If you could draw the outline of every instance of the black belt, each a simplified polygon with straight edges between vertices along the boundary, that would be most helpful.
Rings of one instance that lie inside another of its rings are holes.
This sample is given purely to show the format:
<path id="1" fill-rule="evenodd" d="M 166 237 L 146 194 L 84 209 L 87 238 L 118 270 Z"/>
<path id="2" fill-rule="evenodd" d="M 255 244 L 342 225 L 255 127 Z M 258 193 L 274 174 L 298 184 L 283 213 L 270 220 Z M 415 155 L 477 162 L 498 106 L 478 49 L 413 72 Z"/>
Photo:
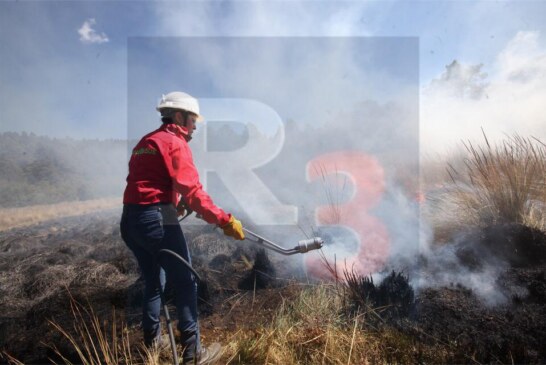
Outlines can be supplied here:
<path id="1" fill-rule="evenodd" d="M 143 211 L 157 209 L 161 206 L 163 205 L 167 205 L 171 204 L 172 206 L 172 203 L 168 203 L 158 202 L 157 203 L 145 204 L 124 204 L 124 209 L 126 209 L 134 211 Z"/>

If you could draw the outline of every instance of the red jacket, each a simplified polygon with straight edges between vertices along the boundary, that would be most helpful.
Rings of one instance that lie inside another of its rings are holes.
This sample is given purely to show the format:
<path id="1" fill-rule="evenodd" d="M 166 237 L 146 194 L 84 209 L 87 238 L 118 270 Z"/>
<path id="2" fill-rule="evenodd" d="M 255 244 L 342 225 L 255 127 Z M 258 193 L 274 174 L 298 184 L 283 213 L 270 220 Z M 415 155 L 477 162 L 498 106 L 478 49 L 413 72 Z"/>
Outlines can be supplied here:
<path id="1" fill-rule="evenodd" d="M 230 216 L 220 208 L 215 205 L 209 195 L 204 191 L 199 179 L 198 172 L 193 162 L 192 154 L 187 141 L 187 130 L 175 124 L 163 124 L 160 128 L 144 136 L 134 148 L 129 163 L 129 172 L 123 200 L 123 204 L 138 204 L 145 205 L 155 203 L 172 203 L 176 206 L 181 197 L 189 208 L 201 215 L 206 222 L 214 224 L 223 225 L 228 223 Z"/>

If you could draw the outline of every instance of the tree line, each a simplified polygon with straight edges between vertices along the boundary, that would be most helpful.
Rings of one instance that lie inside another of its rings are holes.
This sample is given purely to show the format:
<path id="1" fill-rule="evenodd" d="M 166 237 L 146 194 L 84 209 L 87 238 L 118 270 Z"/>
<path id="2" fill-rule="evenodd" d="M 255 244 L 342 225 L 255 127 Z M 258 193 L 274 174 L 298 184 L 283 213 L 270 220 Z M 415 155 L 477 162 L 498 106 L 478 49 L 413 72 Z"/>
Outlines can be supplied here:
<path id="1" fill-rule="evenodd" d="M 0 134 L 0 207 L 18 207 L 39 204 L 47 204 L 65 201 L 84 200 L 121 195 L 123 190 L 127 167 L 126 168 L 128 142 L 123 140 L 105 140 L 91 139 L 77 140 L 70 138 L 55 138 L 26 133 L 5 132 Z"/>

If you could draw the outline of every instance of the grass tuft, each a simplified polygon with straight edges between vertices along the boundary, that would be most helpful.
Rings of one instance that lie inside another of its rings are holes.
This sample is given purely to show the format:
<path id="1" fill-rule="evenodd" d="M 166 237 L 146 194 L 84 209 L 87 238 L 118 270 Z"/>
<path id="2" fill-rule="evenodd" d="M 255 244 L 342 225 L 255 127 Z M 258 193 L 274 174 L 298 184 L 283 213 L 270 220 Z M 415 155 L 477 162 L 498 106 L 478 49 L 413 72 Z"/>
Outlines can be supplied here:
<path id="1" fill-rule="evenodd" d="M 91 307 L 87 308 L 72 298 L 70 303 L 73 322 L 72 328 L 65 328 L 57 323 L 51 321 L 49 322 L 69 343 L 78 360 L 74 362 L 73 356 L 66 354 L 55 345 L 50 346 L 62 364 L 71 364 L 75 363 L 87 365 L 95 365 L 142 364 L 155 365 L 161 363 L 158 349 L 147 349 L 141 343 L 133 349 L 130 340 L 130 332 L 125 324 L 117 318 L 113 309 L 111 318 L 107 320 L 101 320 Z M 132 351 L 138 348 L 138 356 Z M 52 359 L 52 363 L 58 363 Z"/>
<path id="2" fill-rule="evenodd" d="M 463 215 L 469 218 L 470 223 L 480 226 L 509 223 L 518 223 L 545 230 L 545 220 L 546 189 L 545 182 L 546 160 L 546 144 L 535 138 L 526 138 L 516 135 L 508 137 L 499 144 L 491 145 L 484 132 L 485 146 L 477 146 L 469 141 L 463 144 L 469 156 L 465 159 L 464 167 L 459 169 L 449 164 L 448 171 L 455 186 L 454 193 L 455 201 Z"/>
<path id="3" fill-rule="evenodd" d="M 367 362 L 368 356 L 376 357 L 377 344 L 370 345 L 371 338 L 361 329 L 361 317 L 357 315 L 353 318 L 348 320 L 343 314 L 342 299 L 334 285 L 320 284 L 302 290 L 299 296 L 289 302 L 283 302 L 272 322 L 252 334 L 246 333 L 237 335 L 232 341 L 230 347 L 234 352 L 227 363 L 247 364 L 358 364 Z"/>

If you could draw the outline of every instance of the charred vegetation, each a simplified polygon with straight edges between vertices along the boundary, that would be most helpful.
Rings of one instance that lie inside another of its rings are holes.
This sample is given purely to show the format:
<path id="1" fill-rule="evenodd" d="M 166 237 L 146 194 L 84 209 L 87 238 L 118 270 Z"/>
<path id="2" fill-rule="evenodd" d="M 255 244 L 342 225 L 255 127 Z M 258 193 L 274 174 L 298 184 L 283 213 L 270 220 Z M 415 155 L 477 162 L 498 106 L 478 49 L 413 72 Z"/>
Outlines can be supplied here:
<path id="1" fill-rule="evenodd" d="M 467 236 L 455 252 L 463 267 L 476 271 L 488 264 L 491 257 L 508 263 L 497 279 L 498 294 L 509 298 L 503 305 L 487 305 L 464 283 L 413 290 L 410 276 L 398 271 L 390 271 L 376 284 L 371 277 L 345 273 L 346 289 L 341 301 L 337 290 L 329 284 L 317 284 L 310 292 L 299 284 L 295 286 L 282 258 L 248 246 L 234 244 L 200 227 L 190 226 L 184 228 L 193 254 L 193 265 L 203 278 L 199 286 L 201 320 L 204 336 L 226 342 L 238 341 L 231 355 L 238 354 L 249 363 L 265 359 L 271 351 L 284 360 L 296 355 L 299 362 L 322 361 L 313 354 L 326 354 L 325 363 L 334 363 L 336 359 L 346 359 L 349 351 L 353 359 L 410 363 L 415 362 L 442 363 L 541 363 L 545 362 L 544 344 L 546 321 L 544 306 L 546 295 L 546 266 L 542 257 L 543 232 L 518 225 L 502 225 Z M 120 323 L 124 323 L 134 344 L 140 341 L 139 327 L 142 283 L 134 259 L 119 237 L 117 212 L 58 220 L 0 233 L 0 302 L 3 312 L 0 318 L 0 348 L 26 363 L 43 363 L 60 357 L 49 345 L 54 344 L 65 357 L 76 363 L 80 361 L 73 345 L 50 324 L 55 323 L 76 336 L 71 304 L 73 300 L 92 308 L 96 316 L 111 326 L 114 308 Z M 279 329 L 291 329 L 289 335 L 282 337 Z M 464 256 L 463 247 L 474 248 Z M 504 247 L 517 248 L 516 255 Z M 346 353 L 334 352 L 335 345 Z M 423 271 L 433 267 L 423 263 Z M 298 343 L 308 342 L 303 350 Z M 177 315 L 171 305 L 173 319 Z"/>
<path id="2" fill-rule="evenodd" d="M 375 323 L 378 318 L 384 320 L 392 322 L 407 317 L 413 312 L 415 297 L 414 291 L 407 277 L 402 273 L 393 271 L 381 280 L 379 285 L 374 284 L 372 276 L 359 276 L 353 272 L 345 272 L 345 276 L 347 289 L 347 308 L 354 314 L 363 311 L 373 311 L 373 315 L 368 315 L 367 318 Z"/>

